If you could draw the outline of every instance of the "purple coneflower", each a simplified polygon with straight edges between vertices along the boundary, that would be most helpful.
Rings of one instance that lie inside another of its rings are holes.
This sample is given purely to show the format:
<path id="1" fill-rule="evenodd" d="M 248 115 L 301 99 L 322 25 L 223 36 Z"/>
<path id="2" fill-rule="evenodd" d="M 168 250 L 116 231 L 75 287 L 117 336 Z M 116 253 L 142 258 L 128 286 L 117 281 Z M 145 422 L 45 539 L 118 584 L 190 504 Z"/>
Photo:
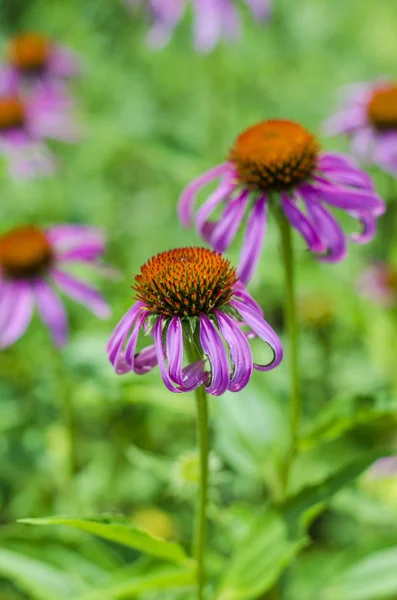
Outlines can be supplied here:
<path id="1" fill-rule="evenodd" d="M 60 225 L 45 230 L 34 226 L 26 226 L 14 229 L 0 236 L 0 348 L 9 347 L 24 334 L 31 320 L 36 305 L 41 319 L 49 328 L 58 347 L 66 343 L 67 331 L 67 317 L 63 304 L 53 288 L 55 286 L 68 296 L 86 306 L 98 317 L 105 318 L 110 314 L 109 307 L 101 296 L 95 289 L 68 273 L 64 268 L 77 264 L 84 264 L 95 270 L 100 265 L 99 259 L 104 250 L 105 244 L 102 233 L 96 229 L 79 225 Z"/>
<path id="2" fill-rule="evenodd" d="M 397 86 L 396 82 L 379 82 L 359 84 L 350 87 L 345 94 L 344 107 L 335 115 L 327 120 L 324 125 L 325 131 L 331 134 L 346 134 L 351 140 L 351 150 L 363 161 L 376 164 L 386 171 L 392 174 L 397 174 Z"/>
<path id="3" fill-rule="evenodd" d="M 384 307 L 390 307 L 397 304 L 397 268 L 385 263 L 380 262 L 372 265 L 365 270 L 360 276 L 358 280 L 358 288 L 361 293 L 374 303 Z"/>
<path id="4" fill-rule="evenodd" d="M 52 155 L 43 140 L 49 138 L 67 142 L 74 142 L 78 140 L 81 134 L 74 121 L 72 112 L 73 102 L 57 88 L 37 88 L 27 97 L 22 97 L 18 91 L 14 83 L 3 79 L 0 83 L 0 152 L 7 157 L 11 174 L 16 178 L 33 177 L 40 173 L 44 174 L 52 172 L 55 164 Z"/>
<path id="5" fill-rule="evenodd" d="M 276 203 L 280 205 L 291 225 L 301 233 L 311 250 L 319 255 L 322 260 L 333 262 L 342 260 L 346 252 L 346 237 L 329 207 L 342 209 L 362 223 L 363 230 L 350 236 L 353 241 L 364 244 L 372 239 L 376 228 L 376 218 L 384 212 L 385 206 L 374 190 L 370 177 L 349 158 L 341 154 L 320 152 L 320 147 L 315 137 L 298 123 L 285 120 L 267 120 L 251 127 L 239 135 L 229 153 L 228 161 L 213 168 L 192 182 L 182 194 L 179 207 L 180 219 L 186 227 L 192 225 L 194 204 L 199 191 L 210 182 L 219 180 L 219 185 L 197 212 L 196 222 L 199 233 L 219 252 L 225 251 L 231 244 L 246 214 L 248 217 L 238 273 L 241 281 L 245 285 L 251 278 L 261 254 L 266 228 L 268 206 Z M 210 220 L 212 214 L 219 206 L 223 206 L 223 213 L 218 220 Z"/>
<path id="6" fill-rule="evenodd" d="M 71 77 L 79 73 L 79 68 L 78 61 L 72 52 L 68 49 L 55 43 L 44 35 L 33 32 L 28 32 L 16 36 L 11 41 L 8 48 L 7 56 L 8 62 L 15 77 L 23 82 L 31 83 L 40 82 L 45 84 L 53 80 L 57 80 Z"/>
<path id="7" fill-rule="evenodd" d="M 195 45 L 197 50 L 203 52 L 210 52 L 217 44 L 221 38 L 232 39 L 238 35 L 240 27 L 238 12 L 235 0 L 192 0 L 195 21 L 194 30 Z M 163 47 L 169 40 L 182 18 L 188 3 L 187 0 L 149 0 L 149 8 L 154 21 L 153 26 L 149 33 L 149 42 L 156 47 Z M 244 0 L 256 19 L 264 20 L 269 17 L 271 4 L 270 0 Z M 141 3 L 141 0 L 127 0 L 128 4 L 133 6 Z"/>
<path id="8" fill-rule="evenodd" d="M 137 374 L 147 373 L 158 363 L 164 384 L 171 392 L 185 392 L 193 390 L 204 384 L 208 393 L 219 396 L 228 390 L 236 392 L 248 385 L 253 369 L 265 371 L 275 368 L 282 360 L 282 348 L 279 338 L 264 319 L 261 309 L 238 282 L 235 270 L 227 259 L 214 251 L 194 247 L 173 250 L 159 254 L 148 261 L 135 278 L 136 301 L 119 323 L 109 341 L 107 348 L 109 358 L 119 375 L 133 370 Z M 274 356 L 271 364 L 259 365 L 254 363 L 248 339 L 249 335 L 257 335 L 272 348 Z M 135 353 L 139 334 L 141 330 L 154 336 L 154 344 L 147 347 L 139 353 Z M 248 327 L 248 333 L 243 330 L 244 326 Z"/>

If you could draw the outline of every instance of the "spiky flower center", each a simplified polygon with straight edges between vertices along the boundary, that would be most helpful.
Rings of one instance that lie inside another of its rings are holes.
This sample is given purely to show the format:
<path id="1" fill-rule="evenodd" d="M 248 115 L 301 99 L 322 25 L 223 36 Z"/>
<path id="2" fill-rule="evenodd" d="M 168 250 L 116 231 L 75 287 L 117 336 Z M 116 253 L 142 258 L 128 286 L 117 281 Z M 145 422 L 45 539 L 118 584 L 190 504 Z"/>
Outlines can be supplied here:
<path id="1" fill-rule="evenodd" d="M 368 115 L 371 122 L 377 129 L 384 129 L 397 128 L 397 84 L 392 84 L 380 87 L 374 91 L 368 105 Z"/>
<path id="2" fill-rule="evenodd" d="M 6 96 L 4 97 L 0 97 L 0 131 L 4 131 L 21 127 L 23 126 L 25 119 L 25 110 L 22 101 L 16 96 Z"/>
<path id="3" fill-rule="evenodd" d="M 12 279 L 31 278 L 39 276 L 48 268 L 52 261 L 53 255 L 50 244 L 44 232 L 34 226 L 25 226 L 11 230 L 0 238 L 0 271 L 4 277 Z"/>
<path id="4" fill-rule="evenodd" d="M 235 165 L 240 181 L 254 191 L 286 190 L 308 178 L 315 168 L 320 147 L 315 137 L 299 124 L 288 120 L 267 120 L 249 128 L 239 135 L 228 155 L 229 160 Z"/>
<path id="5" fill-rule="evenodd" d="M 133 287 L 139 300 L 143 301 L 152 313 L 167 316 L 173 316 L 178 314 L 184 317 L 194 316 L 200 313 L 208 314 L 215 309 L 228 303 L 234 293 L 233 288 L 237 280 L 236 272 L 227 259 L 217 252 L 202 248 L 188 247 L 161 253 L 149 260 L 141 269 L 141 273 L 135 277 L 135 283 Z"/>
<path id="6" fill-rule="evenodd" d="M 48 61 L 50 49 L 50 42 L 45 36 L 37 33 L 26 33 L 15 37 L 12 41 L 9 48 L 9 60 L 18 69 L 25 72 L 36 72 L 44 69 Z"/>

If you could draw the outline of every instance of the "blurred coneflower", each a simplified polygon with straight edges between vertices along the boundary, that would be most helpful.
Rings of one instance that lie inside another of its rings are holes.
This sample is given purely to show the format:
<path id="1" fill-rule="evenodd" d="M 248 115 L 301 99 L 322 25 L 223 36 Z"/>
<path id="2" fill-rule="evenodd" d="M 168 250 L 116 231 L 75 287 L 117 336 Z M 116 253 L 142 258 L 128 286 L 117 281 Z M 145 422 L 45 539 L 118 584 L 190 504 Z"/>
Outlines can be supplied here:
<path id="1" fill-rule="evenodd" d="M 179 203 L 179 216 L 184 226 L 191 226 L 196 195 L 209 183 L 218 180 L 220 184 L 196 213 L 196 225 L 201 236 L 219 252 L 225 251 L 231 244 L 246 215 L 248 217 L 238 273 L 241 282 L 245 285 L 252 277 L 261 253 L 266 230 L 268 206 L 280 206 L 291 226 L 298 230 L 310 248 L 321 260 L 335 262 L 343 259 L 346 252 L 346 237 L 341 227 L 329 208 L 340 208 L 362 223 L 362 231 L 349 236 L 354 242 L 365 243 L 371 240 L 376 230 L 376 218 L 384 212 L 386 206 L 376 193 L 370 177 L 346 155 L 321 151 L 317 139 L 300 124 L 286 120 L 268 120 L 252 126 L 239 135 L 229 153 L 227 162 L 213 168 L 196 179 L 184 190 Z M 212 213 L 221 205 L 224 211 L 218 220 L 211 220 Z"/>
<path id="2" fill-rule="evenodd" d="M 326 120 L 323 127 L 328 134 L 346 134 L 351 140 L 351 148 L 353 153 L 363 161 L 376 164 L 386 171 L 392 174 L 397 174 L 397 83 L 393 81 L 380 81 L 369 83 L 365 83 L 349 86 L 345 92 L 343 105 L 338 113 Z"/>
<path id="3" fill-rule="evenodd" d="M 211 52 L 222 38 L 233 39 L 239 34 L 240 22 L 236 0 L 191 0 L 194 17 L 194 37 L 196 49 L 201 52 Z M 148 36 L 150 45 L 160 48 L 167 44 L 177 26 L 183 17 L 186 7 L 190 3 L 186 0 L 149 0 L 149 9 L 154 22 Z M 265 20 L 270 16 L 271 0 L 242 0 L 249 8 L 256 19 Z M 134 6 L 141 4 L 142 0 L 126 0 L 127 5 Z"/>
<path id="4" fill-rule="evenodd" d="M 9 347 L 24 334 L 31 320 L 36 305 L 41 319 L 49 328 L 58 347 L 65 344 L 67 336 L 67 317 L 65 309 L 54 287 L 88 308 L 98 317 L 105 318 L 110 314 L 109 306 L 95 289 L 68 273 L 64 268 L 79 264 L 86 265 L 93 271 L 100 266 L 99 260 L 105 248 L 105 242 L 102 233 L 98 229 L 77 225 L 60 225 L 45 229 L 29 225 L 13 229 L 0 236 L 0 348 Z"/>
<path id="5" fill-rule="evenodd" d="M 33 177 L 37 175 L 51 172 L 55 165 L 55 160 L 45 143 L 44 139 L 55 139 L 67 142 L 75 142 L 80 138 L 81 134 L 73 116 L 73 103 L 66 94 L 54 89 L 37 88 L 28 96 L 22 96 L 18 90 L 18 86 L 9 80 L 5 83 L 0 76 L 0 151 L 8 160 L 10 173 L 16 178 Z"/>
<path id="6" fill-rule="evenodd" d="M 187 392 L 197 388 L 203 384 L 209 394 L 220 395 L 228 390 L 236 392 L 248 385 L 253 369 L 265 371 L 275 368 L 282 360 L 282 348 L 279 338 L 264 319 L 260 308 L 238 282 L 236 272 L 228 260 L 216 252 L 203 248 L 189 247 L 161 253 L 151 259 L 143 266 L 132 287 L 135 292 L 136 301 L 117 326 L 107 345 L 108 356 L 116 371 L 120 374 L 133 371 L 138 374 L 146 373 L 158 364 L 164 384 L 171 392 Z M 272 348 L 274 355 L 272 362 L 266 365 L 259 365 L 254 363 L 248 339 L 250 334 L 258 336 Z M 139 334 L 141 330 L 154 336 L 154 344 L 135 354 Z M 248 333 L 243 330 L 244 325 L 248 326 Z"/>
<path id="7" fill-rule="evenodd" d="M 43 34 L 34 32 L 26 32 L 12 38 L 7 49 L 7 62 L 11 69 L 12 76 L 16 79 L 20 80 L 24 83 L 34 83 L 38 82 L 46 84 L 58 80 L 71 77 L 79 73 L 79 64 L 75 55 L 68 49 L 59 45 Z"/>
<path id="8" fill-rule="evenodd" d="M 397 304 L 397 267 L 385 263 L 379 262 L 371 265 L 358 277 L 358 289 L 364 296 L 376 304 L 385 307 L 390 307 Z"/>

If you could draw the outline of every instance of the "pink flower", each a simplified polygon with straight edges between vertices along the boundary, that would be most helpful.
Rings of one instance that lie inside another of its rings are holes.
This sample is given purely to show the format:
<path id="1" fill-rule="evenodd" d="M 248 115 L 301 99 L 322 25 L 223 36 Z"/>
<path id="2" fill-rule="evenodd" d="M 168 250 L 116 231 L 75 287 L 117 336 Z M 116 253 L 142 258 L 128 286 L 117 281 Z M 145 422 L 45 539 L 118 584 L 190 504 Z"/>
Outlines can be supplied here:
<path id="1" fill-rule="evenodd" d="M 55 86 L 34 88 L 28 95 L 21 95 L 16 81 L 9 78 L 3 72 L 0 78 L 0 151 L 8 159 L 10 174 L 16 178 L 27 178 L 50 173 L 54 170 L 55 164 L 54 158 L 45 143 L 45 139 L 55 139 L 67 142 L 75 142 L 80 138 L 81 133 L 74 120 L 73 113 L 74 104 L 61 89 Z"/>
<path id="2" fill-rule="evenodd" d="M 324 124 L 325 131 L 331 134 L 346 134 L 351 140 L 351 150 L 361 160 L 379 165 L 382 169 L 392 174 L 397 174 L 397 83 L 390 81 L 380 81 L 372 83 L 366 83 L 349 86 L 344 98 L 343 106 L 337 114 L 329 118 Z"/>
<path id="3" fill-rule="evenodd" d="M 64 269 L 77 264 L 85 265 L 91 270 L 98 270 L 101 264 L 99 260 L 105 248 L 104 238 L 100 230 L 80 225 L 61 225 L 46 229 L 30 226 L 16 228 L 0 236 L 0 348 L 7 348 L 24 334 L 31 320 L 35 305 L 41 319 L 49 328 L 57 346 L 65 345 L 67 336 L 67 317 L 65 309 L 54 287 L 75 300 L 86 306 L 99 318 L 107 318 L 110 313 L 109 307 L 99 293 L 93 288 L 69 273 Z"/>
<path id="4" fill-rule="evenodd" d="M 240 33 L 240 22 L 235 0 L 191 0 L 192 7 L 194 12 L 194 36 L 196 49 L 201 52 L 211 52 L 222 38 L 233 39 Z M 148 37 L 151 45 L 160 48 L 167 44 L 173 34 L 176 27 L 182 19 L 187 5 L 187 0 L 149 0 L 148 4 L 154 23 Z M 270 14 L 270 0 L 245 0 L 245 4 L 249 7 L 255 18 L 261 20 L 266 20 Z M 134 6 L 142 3 L 142 0 L 126 0 L 129 5 Z"/>
<path id="5" fill-rule="evenodd" d="M 221 395 L 227 391 L 238 392 L 247 385 L 254 369 L 265 371 L 275 368 L 282 360 L 283 353 L 281 343 L 277 335 L 264 319 L 262 310 L 237 281 L 236 272 L 228 260 L 215 252 L 202 248 L 183 248 L 161 253 L 149 260 L 135 278 L 136 301 L 118 324 L 109 341 L 107 349 L 109 359 L 119 375 L 131 371 L 143 375 L 158 365 L 164 383 L 169 390 L 176 393 L 192 391 L 204 383 L 208 394 Z M 255 364 L 248 340 L 255 335 L 267 343 L 273 351 L 273 360 L 267 365 Z M 135 353 L 140 332 L 152 335 L 154 343 Z"/>
<path id="6" fill-rule="evenodd" d="M 341 261 L 346 253 L 346 237 L 331 209 L 342 209 L 362 224 L 362 231 L 351 235 L 350 239 L 358 243 L 368 243 L 376 233 L 376 218 L 385 211 L 385 205 L 376 193 L 370 177 L 349 158 L 341 154 L 322 152 L 316 138 L 300 124 L 285 120 L 269 120 L 254 125 L 239 135 L 229 153 L 227 162 L 214 167 L 190 183 L 181 195 L 179 206 L 179 218 L 186 227 L 192 226 L 194 218 L 199 234 L 216 250 L 223 253 L 230 246 L 247 215 L 245 234 L 238 272 L 241 281 L 245 286 L 253 275 L 261 254 L 266 231 L 269 206 L 280 206 L 292 226 L 302 235 L 311 251 L 317 254 L 321 260 L 332 262 Z M 218 185 L 194 215 L 194 206 L 199 192 L 209 184 L 216 181 Z M 222 211 L 220 218 L 212 219 L 212 214 L 221 207 Z"/>
<path id="7" fill-rule="evenodd" d="M 397 268 L 387 264 L 379 262 L 374 264 L 366 269 L 360 276 L 358 280 L 358 288 L 361 293 L 373 302 L 384 307 L 390 307 L 397 304 Z"/>

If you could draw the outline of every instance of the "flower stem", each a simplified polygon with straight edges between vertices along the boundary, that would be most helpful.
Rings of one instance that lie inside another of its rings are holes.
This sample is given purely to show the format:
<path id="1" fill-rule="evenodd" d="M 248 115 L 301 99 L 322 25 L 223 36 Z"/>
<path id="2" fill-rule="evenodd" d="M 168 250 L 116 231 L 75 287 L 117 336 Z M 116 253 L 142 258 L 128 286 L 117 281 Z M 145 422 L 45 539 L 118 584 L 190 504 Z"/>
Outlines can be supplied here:
<path id="1" fill-rule="evenodd" d="M 298 320 L 297 315 L 295 282 L 294 269 L 294 255 L 292 238 L 290 225 L 281 208 L 277 214 L 281 237 L 281 244 L 285 278 L 285 287 L 284 308 L 285 320 L 289 338 L 289 353 L 290 375 L 291 390 L 290 413 L 290 446 L 287 458 L 283 468 L 282 479 L 284 494 L 286 493 L 291 466 L 293 460 L 296 454 L 298 434 L 301 414 L 301 396 L 299 370 Z"/>
<path id="2" fill-rule="evenodd" d="M 194 540 L 193 545 L 193 555 L 197 562 L 197 600 L 203 600 L 204 596 L 205 575 L 204 566 L 204 562 L 207 531 L 207 505 L 208 471 L 209 438 L 208 429 L 208 415 L 207 396 L 204 386 L 200 386 L 195 390 L 197 411 L 197 426 L 199 450 L 200 462 L 200 479 L 197 508 Z"/>

